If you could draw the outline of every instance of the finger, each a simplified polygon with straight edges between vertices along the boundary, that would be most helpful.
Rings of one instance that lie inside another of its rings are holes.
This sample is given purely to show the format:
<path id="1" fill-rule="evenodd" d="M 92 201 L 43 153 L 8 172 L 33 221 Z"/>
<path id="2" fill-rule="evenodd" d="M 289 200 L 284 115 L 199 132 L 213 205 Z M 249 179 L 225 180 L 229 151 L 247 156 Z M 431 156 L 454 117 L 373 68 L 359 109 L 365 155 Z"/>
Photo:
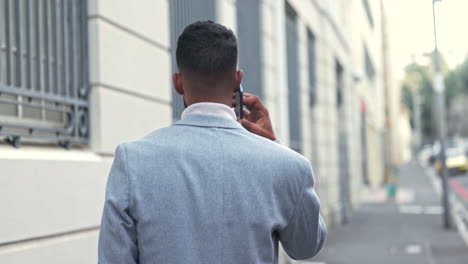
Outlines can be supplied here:
<path id="1" fill-rule="evenodd" d="M 243 109 L 243 118 L 245 119 L 249 119 L 250 115 L 250 111 Z"/>
<path id="2" fill-rule="evenodd" d="M 265 106 L 263 104 L 259 98 L 257 96 L 249 94 L 247 95 L 244 94 L 243 102 L 250 111 L 259 111 L 266 110 Z"/>
<path id="3" fill-rule="evenodd" d="M 247 120 L 243 119 L 242 119 L 238 122 L 240 122 L 242 126 L 250 132 L 255 134 L 260 135 L 262 134 L 262 128 L 256 124 Z"/>
<path id="4" fill-rule="evenodd" d="M 246 105 L 254 104 L 260 101 L 260 100 L 257 96 L 252 94 L 248 94 L 244 93 L 243 96 L 243 101 L 244 101 Z"/>

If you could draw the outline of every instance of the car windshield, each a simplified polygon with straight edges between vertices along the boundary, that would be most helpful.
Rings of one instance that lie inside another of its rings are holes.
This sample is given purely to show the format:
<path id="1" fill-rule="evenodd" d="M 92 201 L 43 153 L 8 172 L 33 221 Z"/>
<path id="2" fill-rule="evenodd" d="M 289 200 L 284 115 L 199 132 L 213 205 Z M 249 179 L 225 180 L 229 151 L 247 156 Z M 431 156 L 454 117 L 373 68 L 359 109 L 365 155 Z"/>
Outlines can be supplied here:
<path id="1" fill-rule="evenodd" d="M 449 148 L 448 150 L 447 148 L 446 155 L 448 157 L 454 157 L 464 155 L 463 149 L 459 148 Z"/>

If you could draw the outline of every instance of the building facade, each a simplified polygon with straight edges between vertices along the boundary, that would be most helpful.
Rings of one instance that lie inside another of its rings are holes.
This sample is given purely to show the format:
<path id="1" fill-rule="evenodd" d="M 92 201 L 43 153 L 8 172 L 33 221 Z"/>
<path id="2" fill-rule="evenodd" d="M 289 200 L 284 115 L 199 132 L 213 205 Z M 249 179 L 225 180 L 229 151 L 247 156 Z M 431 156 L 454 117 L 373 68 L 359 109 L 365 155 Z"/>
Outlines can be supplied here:
<path id="1" fill-rule="evenodd" d="M 0 263 L 97 263 L 97 241 L 107 175 L 118 143 L 139 138 L 154 130 L 171 124 L 180 118 L 183 107 L 181 98 L 173 92 L 171 73 L 176 71 L 174 54 L 177 37 L 186 25 L 199 19 L 212 19 L 234 30 L 240 43 L 239 68 L 244 70 L 244 90 L 259 95 L 269 109 L 275 132 L 282 142 L 305 156 L 311 161 L 316 179 L 316 189 L 322 201 L 322 212 L 330 227 L 349 221 L 354 207 L 359 205 L 361 192 L 366 185 L 377 186 L 383 181 L 385 134 L 381 2 L 362 0 L 287 0 L 152 0 L 130 1 L 119 0 L 35 1 L 0 0 L 0 136 L 6 140 L 0 147 L 0 197 L 2 225 L 0 229 Z M 282 262 L 288 261 L 283 253 Z"/>

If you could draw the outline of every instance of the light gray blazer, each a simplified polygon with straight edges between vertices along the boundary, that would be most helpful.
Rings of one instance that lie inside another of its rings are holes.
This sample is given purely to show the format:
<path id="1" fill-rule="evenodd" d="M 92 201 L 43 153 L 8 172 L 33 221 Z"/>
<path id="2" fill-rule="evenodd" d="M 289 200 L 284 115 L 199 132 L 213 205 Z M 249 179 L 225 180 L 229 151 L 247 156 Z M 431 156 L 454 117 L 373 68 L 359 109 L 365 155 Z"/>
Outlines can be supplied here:
<path id="1" fill-rule="evenodd" d="M 279 144 L 248 132 L 236 121 L 211 115 L 193 114 L 171 126 L 157 130 L 139 140 L 121 144 L 117 148 L 113 165 L 108 178 L 105 203 L 102 219 L 99 241 L 99 263 L 105 264 L 160 263 L 168 264 L 175 263 L 205 264 L 218 263 L 278 263 L 278 241 L 282 244 L 287 253 L 294 259 L 305 259 L 313 257 L 322 248 L 326 235 L 326 227 L 319 212 L 320 202 L 314 190 L 314 181 L 311 166 L 304 157 Z"/>

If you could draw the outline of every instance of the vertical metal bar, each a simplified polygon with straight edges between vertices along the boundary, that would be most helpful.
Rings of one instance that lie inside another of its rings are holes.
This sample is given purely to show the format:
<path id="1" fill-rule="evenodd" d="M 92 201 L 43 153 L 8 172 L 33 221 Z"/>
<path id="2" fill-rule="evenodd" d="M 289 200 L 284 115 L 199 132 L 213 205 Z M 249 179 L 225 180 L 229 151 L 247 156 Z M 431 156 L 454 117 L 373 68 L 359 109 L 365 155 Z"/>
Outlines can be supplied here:
<path id="1" fill-rule="evenodd" d="M 14 1 L 15 21 L 15 27 L 16 49 L 16 86 L 21 88 L 22 84 L 22 50 L 21 29 L 21 10 L 20 1 Z"/>
<path id="2" fill-rule="evenodd" d="M 77 17 L 77 9 L 76 5 L 77 1 L 72 1 L 71 4 L 72 18 L 71 16 L 72 26 L 71 34 L 72 36 L 72 42 L 71 40 L 72 46 L 72 64 L 71 62 L 72 68 L 72 74 L 73 78 L 72 87 L 72 91 L 73 97 L 77 98 L 78 74 L 78 68 L 76 64 L 79 60 L 78 55 L 78 38 Z"/>
<path id="3" fill-rule="evenodd" d="M 441 71 L 439 50 L 438 48 L 436 23 L 435 8 L 435 4 L 436 0 L 433 0 L 432 4 L 434 32 L 434 45 L 435 43 L 434 56 L 435 69 L 434 88 L 438 111 L 438 128 L 440 144 L 440 157 L 441 169 L 442 193 L 443 219 L 444 227 L 448 229 L 452 228 L 451 205 L 449 198 L 450 196 L 450 189 L 448 186 L 448 174 L 446 164 L 446 145 L 447 135 L 446 126 L 445 99 L 443 75 Z"/>
<path id="4" fill-rule="evenodd" d="M 20 1 L 16 0 L 18 1 L 14 1 L 15 21 L 15 27 L 16 49 L 16 75 L 15 86 L 19 88 L 22 88 L 22 67 L 23 55 L 22 57 L 23 52 L 22 48 L 21 31 L 22 30 L 21 25 L 21 8 Z M 20 117 L 21 118 L 23 114 L 21 101 L 22 103 L 22 96 L 18 96 L 17 99 L 19 102 L 18 106 L 17 104 L 17 109 L 18 117 Z"/>
<path id="5" fill-rule="evenodd" d="M 40 90 L 42 90 L 42 64 L 41 43 L 41 29 L 40 8 L 40 1 L 35 1 L 35 13 L 36 39 L 36 82 L 35 89 L 39 91 Z"/>
<path id="6" fill-rule="evenodd" d="M 27 60 L 26 67 L 26 85 L 27 89 L 31 89 L 32 87 L 32 62 L 33 64 L 32 51 L 31 45 L 32 37 L 32 17 L 33 11 L 31 3 L 31 0 L 26 0 L 25 5 L 25 17 L 26 39 Z"/>
<path id="7" fill-rule="evenodd" d="M 44 25 L 43 23 L 44 29 L 44 38 L 45 58 L 44 62 L 45 70 L 44 74 L 45 80 L 44 88 L 45 92 L 49 93 L 51 91 L 50 86 L 50 40 L 49 42 L 50 34 L 50 29 L 49 31 L 50 21 L 49 2 L 50 1 L 46 0 L 42 2 L 44 3 L 43 7 L 44 21 L 43 19 Z"/>
<path id="8" fill-rule="evenodd" d="M 68 97 L 69 91 L 69 89 L 68 66 L 69 68 L 68 59 L 69 54 L 68 49 L 69 42 L 68 25 L 68 9 L 67 0 L 63 0 L 61 8 L 61 13 L 62 13 L 61 17 L 62 21 L 62 35 L 63 39 L 62 44 L 62 65 L 61 69 L 62 77 L 62 85 L 63 93 L 65 97 Z"/>
<path id="9" fill-rule="evenodd" d="M 53 27 L 53 29 L 54 51 L 53 49 L 54 57 L 54 74 L 53 72 L 54 78 L 54 94 L 58 94 L 59 92 L 59 68 L 60 70 L 59 63 L 60 62 L 59 55 L 60 39 L 59 35 L 60 31 L 59 25 L 60 27 L 59 18 L 59 1 L 57 0 L 52 0 L 54 5 L 53 14 L 54 21 L 53 22 L 54 26 Z"/>
<path id="10" fill-rule="evenodd" d="M 88 29 L 87 24 L 88 26 L 87 11 L 87 0 L 81 0 L 80 11 L 80 26 L 81 24 L 80 39 L 82 40 L 81 45 L 81 76 L 80 80 L 81 84 L 79 92 L 79 97 L 83 99 L 87 99 L 88 92 L 90 87 L 88 79 Z M 87 131 L 89 131 L 89 121 L 88 123 L 89 118 L 85 118 L 85 124 L 77 124 L 77 129 L 79 129 L 79 133 L 77 136 L 84 137 L 88 135 Z M 90 111 L 85 110 L 82 114 L 84 115 L 88 115 Z M 81 130 L 82 127 L 85 127 L 85 129 Z"/>
<path id="11" fill-rule="evenodd" d="M 75 84 L 76 96 L 78 100 L 81 88 L 82 76 L 82 58 L 81 54 L 82 44 L 82 38 L 81 29 L 82 31 L 81 22 L 81 2 L 80 0 L 76 0 L 76 3 L 74 3 L 76 11 L 75 19 L 76 19 L 75 23 L 76 25 L 74 34 L 75 36 L 75 42 L 76 55 L 77 59 L 74 61 L 75 69 Z"/>
<path id="12" fill-rule="evenodd" d="M 80 96 L 84 97 L 88 94 L 90 86 L 88 79 L 89 74 L 88 55 L 88 33 L 87 4 L 87 0 L 82 0 L 81 13 L 81 40 L 82 38 L 81 52 L 82 60 L 81 58 L 82 72 L 82 86 L 80 92 Z"/>
<path id="13" fill-rule="evenodd" d="M 77 66 L 78 58 L 78 47 L 77 43 L 78 39 L 77 15 L 77 10 L 76 6 L 78 1 L 73 1 L 69 4 L 71 4 L 71 27 L 72 25 L 71 34 L 71 42 L 72 60 L 70 64 L 71 69 L 72 83 L 71 81 L 72 88 L 72 92 L 73 98 L 77 99 L 78 95 L 78 64 Z M 79 116 L 78 105 L 75 100 L 75 104 L 73 106 L 73 135 L 77 140 L 78 136 L 78 130 L 79 124 L 78 126 Z"/>
<path id="14" fill-rule="evenodd" d="M 11 85 L 12 83 L 12 57 L 11 36 L 11 26 L 10 5 L 10 0 L 5 0 L 5 33 L 6 55 L 6 85 Z"/>
<path id="15" fill-rule="evenodd" d="M 76 78 L 75 71 L 75 55 L 76 49 L 75 28 L 75 8 L 74 1 L 72 1 L 71 0 L 69 9 L 70 11 L 69 15 L 70 27 L 70 58 L 69 62 L 70 72 L 70 97 L 75 97 L 76 93 L 75 88 L 75 76 Z"/>
<path id="16" fill-rule="evenodd" d="M 2 54 L 3 50 L 2 52 L 2 34 L 0 34 L 0 85 L 1 87 L 3 76 L 3 71 L 2 67 L 3 63 Z M 0 18 L 0 25 L 5 25 L 6 25 L 5 21 L 1 18 L 5 16 L 0 12 L 0 15 L 3 15 Z M 0 27 L 1 29 L 1 26 Z"/>
<path id="17" fill-rule="evenodd" d="M 41 41 L 42 33 L 41 14 L 40 9 L 41 11 L 41 6 L 40 1 L 35 1 L 36 4 L 35 7 L 36 39 L 36 85 L 35 90 L 39 91 L 43 91 L 43 86 L 42 82 L 43 78 L 42 73 L 42 54 Z M 44 119 L 45 115 L 45 112 L 43 108 L 41 110 L 41 119 Z M 41 104 L 44 104 L 44 101 L 41 101 Z"/>

